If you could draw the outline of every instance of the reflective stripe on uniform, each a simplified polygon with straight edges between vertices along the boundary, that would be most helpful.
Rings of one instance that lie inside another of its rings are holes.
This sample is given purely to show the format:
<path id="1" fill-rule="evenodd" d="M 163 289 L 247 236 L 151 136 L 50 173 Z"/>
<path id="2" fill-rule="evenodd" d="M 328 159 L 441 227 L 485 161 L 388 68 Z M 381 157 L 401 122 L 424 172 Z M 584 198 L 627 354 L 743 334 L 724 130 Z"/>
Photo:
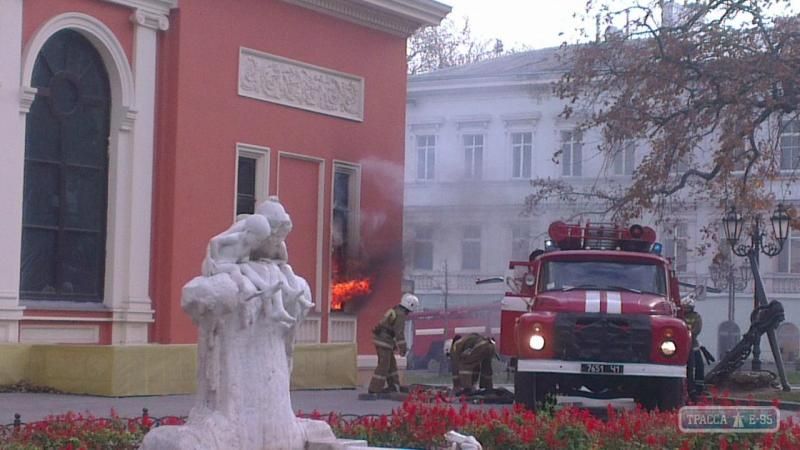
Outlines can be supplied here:
<path id="1" fill-rule="evenodd" d="M 383 380 L 387 380 L 385 379 L 388 377 L 380 375 L 376 374 L 373 374 L 372 378 Z"/>
<path id="2" fill-rule="evenodd" d="M 377 347 L 386 348 L 393 351 L 394 347 L 392 344 L 377 339 L 373 339 L 373 342 Z"/>

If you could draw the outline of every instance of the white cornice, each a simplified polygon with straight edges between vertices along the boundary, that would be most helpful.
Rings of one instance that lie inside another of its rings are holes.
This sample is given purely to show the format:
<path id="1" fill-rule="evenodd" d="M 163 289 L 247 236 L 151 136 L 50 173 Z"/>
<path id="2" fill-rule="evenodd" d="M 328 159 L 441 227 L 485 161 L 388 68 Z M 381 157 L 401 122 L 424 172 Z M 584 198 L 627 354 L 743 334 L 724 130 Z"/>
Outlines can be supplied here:
<path id="1" fill-rule="evenodd" d="M 170 10 L 178 7 L 178 0 L 104 0 L 104 1 L 129 7 L 133 9 L 145 11 L 152 14 L 169 15 Z"/>
<path id="2" fill-rule="evenodd" d="M 514 76 L 506 76 L 504 77 L 473 77 L 443 78 L 441 79 L 418 81 L 411 78 L 408 83 L 408 94 L 409 100 L 413 100 L 418 94 L 422 95 L 441 92 L 460 91 L 471 91 L 491 89 L 517 89 L 521 88 L 551 91 L 553 83 L 559 80 L 559 76 L 527 78 L 522 78 Z"/>
<path id="3" fill-rule="evenodd" d="M 310 9 L 318 12 L 336 17 L 358 24 L 396 35 L 407 37 L 419 28 L 429 25 L 436 25 L 451 11 L 451 7 L 433 0 L 282 0 L 285 2 Z"/>

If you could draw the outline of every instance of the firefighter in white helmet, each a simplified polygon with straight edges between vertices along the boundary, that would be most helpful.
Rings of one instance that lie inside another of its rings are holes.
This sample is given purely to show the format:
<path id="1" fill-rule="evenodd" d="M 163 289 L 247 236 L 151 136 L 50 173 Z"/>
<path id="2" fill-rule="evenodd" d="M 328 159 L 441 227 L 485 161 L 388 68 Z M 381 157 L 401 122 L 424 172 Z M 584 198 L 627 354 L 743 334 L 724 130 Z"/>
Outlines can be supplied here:
<path id="1" fill-rule="evenodd" d="M 472 333 L 465 336 L 458 335 L 454 336 L 449 352 L 453 381 L 453 391 L 455 395 L 470 395 L 473 391 L 475 382 L 479 380 L 479 388 L 486 390 L 493 390 L 493 374 L 492 361 L 496 354 L 496 345 L 494 339 L 476 333 Z"/>
<path id="2" fill-rule="evenodd" d="M 713 358 L 709 352 L 703 347 L 699 341 L 699 336 L 702 330 L 702 319 L 699 313 L 695 309 L 697 295 L 693 292 L 681 298 L 681 302 L 684 312 L 684 319 L 691 333 L 691 348 L 687 368 L 688 393 L 693 400 L 703 391 L 704 367 L 703 357 L 705 356 L 709 363 L 713 362 Z"/>
<path id="3" fill-rule="evenodd" d="M 404 334 L 407 314 L 417 309 L 419 305 L 419 299 L 413 294 L 407 293 L 402 296 L 400 303 L 387 311 L 373 330 L 373 341 L 375 345 L 378 359 L 378 363 L 368 388 L 368 393 L 381 393 L 398 392 L 400 384 L 396 361 L 394 354 L 395 350 L 403 357 L 407 351 L 407 346 Z"/>

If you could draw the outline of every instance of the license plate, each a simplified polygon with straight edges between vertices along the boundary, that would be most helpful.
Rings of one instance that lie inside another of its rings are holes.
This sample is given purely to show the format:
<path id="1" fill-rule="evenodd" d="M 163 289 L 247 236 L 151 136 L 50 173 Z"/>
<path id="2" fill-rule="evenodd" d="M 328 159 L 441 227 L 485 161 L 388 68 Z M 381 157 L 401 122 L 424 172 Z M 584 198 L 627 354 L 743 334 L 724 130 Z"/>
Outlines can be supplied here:
<path id="1" fill-rule="evenodd" d="M 624 366 L 621 364 L 605 364 L 585 363 L 581 363 L 581 372 L 584 373 L 609 374 L 623 374 Z"/>

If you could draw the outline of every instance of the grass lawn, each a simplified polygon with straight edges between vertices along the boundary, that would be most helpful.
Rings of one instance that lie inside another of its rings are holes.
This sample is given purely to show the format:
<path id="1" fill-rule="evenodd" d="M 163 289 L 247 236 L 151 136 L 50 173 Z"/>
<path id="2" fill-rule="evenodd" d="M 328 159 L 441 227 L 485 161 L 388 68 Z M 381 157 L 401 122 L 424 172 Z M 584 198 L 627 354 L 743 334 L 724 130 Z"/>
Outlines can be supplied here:
<path id="1" fill-rule="evenodd" d="M 747 398 L 751 396 L 756 399 L 767 400 L 779 399 L 783 401 L 796 402 L 800 402 L 800 390 L 794 390 L 787 392 L 773 388 L 764 388 L 760 389 L 731 389 L 730 397 Z M 800 372 L 789 369 L 786 373 L 788 383 L 792 386 L 800 386 Z"/>
<path id="2" fill-rule="evenodd" d="M 778 399 L 783 401 L 796 402 L 800 402 L 800 391 L 792 391 L 786 392 L 779 389 L 758 389 L 760 390 L 744 391 L 739 391 L 731 392 L 730 396 L 738 398 L 747 398 L 751 395 L 754 399 L 765 400 L 769 400 Z"/>

